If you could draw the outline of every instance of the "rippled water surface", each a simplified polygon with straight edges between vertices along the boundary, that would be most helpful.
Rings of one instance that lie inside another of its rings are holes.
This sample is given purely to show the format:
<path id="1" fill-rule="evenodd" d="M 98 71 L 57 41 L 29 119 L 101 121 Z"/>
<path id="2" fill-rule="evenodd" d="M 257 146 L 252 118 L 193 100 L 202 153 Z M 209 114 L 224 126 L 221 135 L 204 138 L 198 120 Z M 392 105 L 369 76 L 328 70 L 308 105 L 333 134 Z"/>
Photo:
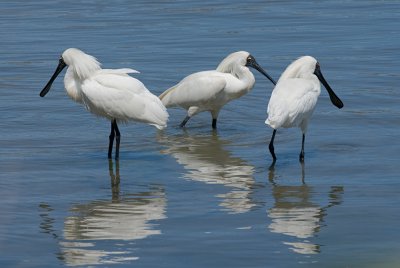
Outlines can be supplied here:
<path id="1" fill-rule="evenodd" d="M 400 1 L 210 1 L 1 1 L 0 6 L 0 94 L 0 267 L 92 266 L 168 267 L 400 267 L 400 233 L 400 156 L 399 29 Z M 250 94 L 228 104 L 220 113 L 218 131 L 212 132 L 210 115 L 205 113 L 194 117 L 183 131 L 177 126 L 186 114 L 183 110 L 171 109 L 169 127 L 161 132 L 150 126 L 139 124 L 121 125 L 122 141 L 119 162 L 107 160 L 109 121 L 93 116 L 66 96 L 61 75 L 46 98 L 39 98 L 39 92 L 52 74 L 63 51 L 70 47 L 77 47 L 97 57 L 105 68 L 131 67 L 142 72 L 136 76 L 155 94 L 159 94 L 192 72 L 213 69 L 227 54 L 239 50 L 249 51 L 276 80 L 290 62 L 301 55 L 312 55 L 318 59 L 326 79 L 346 105 L 340 111 L 330 104 L 327 92 L 323 89 L 306 138 L 306 160 L 303 166 L 297 161 L 302 136 L 298 129 L 279 130 L 275 143 L 278 160 L 274 169 L 267 169 L 272 161 L 267 147 L 272 131 L 265 123 L 267 102 L 273 87 L 263 76 L 254 72 L 257 82 Z"/>

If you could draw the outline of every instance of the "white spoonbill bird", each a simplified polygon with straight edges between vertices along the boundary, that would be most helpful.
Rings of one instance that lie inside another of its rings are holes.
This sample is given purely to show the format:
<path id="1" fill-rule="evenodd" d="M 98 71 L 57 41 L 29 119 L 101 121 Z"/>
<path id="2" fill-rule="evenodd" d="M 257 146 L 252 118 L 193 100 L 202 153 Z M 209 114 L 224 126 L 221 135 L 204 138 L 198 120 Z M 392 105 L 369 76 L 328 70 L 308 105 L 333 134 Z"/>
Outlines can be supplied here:
<path id="1" fill-rule="evenodd" d="M 188 120 L 193 116 L 204 111 L 209 111 L 212 116 L 212 127 L 216 129 L 217 118 L 221 108 L 227 103 L 232 100 L 240 97 L 248 92 L 253 88 L 255 81 L 254 75 L 250 71 L 248 67 L 253 67 L 267 77 L 271 82 L 275 84 L 274 80 L 265 72 L 250 53 L 243 51 L 239 51 L 228 55 L 218 66 L 216 70 L 205 71 L 194 73 L 186 77 L 177 84 L 164 92 L 159 96 L 164 105 L 168 108 L 169 107 L 179 106 L 187 110 L 187 115 L 179 126 L 184 127 Z"/>
<path id="2" fill-rule="evenodd" d="M 331 102 L 339 109 L 343 107 L 343 103 L 333 91 L 321 73 L 320 66 L 316 59 L 310 56 L 303 56 L 293 62 L 288 66 L 279 79 L 271 95 L 268 107 L 268 117 L 265 122 L 274 129 L 269 145 L 269 149 L 275 164 L 276 158 L 273 143 L 277 129 L 282 127 L 284 128 L 299 127 L 302 131 L 302 146 L 299 159 L 302 163 L 304 160 L 304 147 L 305 135 L 309 121 L 314 110 L 321 90 L 320 81 L 328 92 Z"/>
<path id="3" fill-rule="evenodd" d="M 108 159 L 112 158 L 113 141 L 116 140 L 116 144 L 115 159 L 119 159 L 120 133 L 118 127 L 117 122 L 137 121 L 149 124 L 161 129 L 165 128 L 167 124 L 168 116 L 166 109 L 158 97 L 154 95 L 138 80 L 128 75 L 128 73 L 139 73 L 132 69 L 125 68 L 121 69 L 102 69 L 99 62 L 94 57 L 87 54 L 76 48 L 69 48 L 63 52 L 56 69 L 49 81 L 40 93 L 40 97 L 44 97 L 50 89 L 52 84 L 60 72 L 68 65 L 68 69 L 64 78 L 64 83 L 67 94 L 75 101 L 82 104 L 91 112 L 96 115 L 104 117 L 111 121 L 111 131 L 109 139 Z"/>

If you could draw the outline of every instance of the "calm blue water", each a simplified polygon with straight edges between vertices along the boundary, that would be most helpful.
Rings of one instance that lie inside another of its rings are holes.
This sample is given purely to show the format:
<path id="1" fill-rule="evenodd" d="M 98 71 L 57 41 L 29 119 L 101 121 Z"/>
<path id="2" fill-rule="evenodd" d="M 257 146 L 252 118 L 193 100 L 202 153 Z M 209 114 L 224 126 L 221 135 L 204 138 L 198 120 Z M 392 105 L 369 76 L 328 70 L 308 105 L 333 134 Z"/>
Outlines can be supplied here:
<path id="1" fill-rule="evenodd" d="M 400 95 L 399 91 L 400 1 L 394 1 L 214 1 L 192 3 L 185 1 L 64 1 L 0 1 L 0 114 L 0 267 L 98 266 L 157 267 L 400 267 L 400 231 L 400 156 Z M 168 128 L 161 133 L 149 126 L 138 124 L 122 125 L 121 161 L 109 162 L 106 157 L 110 122 L 93 116 L 66 96 L 61 75 L 46 98 L 40 98 L 39 93 L 52 74 L 63 51 L 70 47 L 77 47 L 97 57 L 105 68 L 131 67 L 142 72 L 137 77 L 157 95 L 192 72 L 213 69 L 227 54 L 239 50 L 249 51 L 276 80 L 291 60 L 306 54 L 317 57 L 326 78 L 346 106 L 341 110 L 335 109 L 323 89 L 306 138 L 306 161 L 303 167 L 297 162 L 302 133 L 296 129 L 279 131 L 275 143 L 278 160 L 274 170 L 267 169 L 271 161 L 267 146 L 272 130 L 264 124 L 268 99 L 272 90 L 271 83 L 256 72 L 257 84 L 251 93 L 227 105 L 220 113 L 218 132 L 211 132 L 209 114 L 201 114 L 192 119 L 185 131 L 177 127 L 185 115 L 184 110 L 172 109 Z"/>

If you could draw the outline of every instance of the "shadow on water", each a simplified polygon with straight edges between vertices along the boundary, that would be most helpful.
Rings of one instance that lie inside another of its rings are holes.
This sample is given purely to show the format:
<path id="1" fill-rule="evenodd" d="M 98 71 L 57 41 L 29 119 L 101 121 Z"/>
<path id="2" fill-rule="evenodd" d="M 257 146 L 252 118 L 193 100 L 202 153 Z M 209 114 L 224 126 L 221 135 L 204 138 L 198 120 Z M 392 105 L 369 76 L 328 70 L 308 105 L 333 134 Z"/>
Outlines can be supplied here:
<path id="1" fill-rule="evenodd" d="M 51 216 L 53 209 L 49 204 L 42 203 L 39 205 L 41 218 L 40 229 L 45 233 L 51 234 L 58 242 L 60 248 L 59 259 L 69 266 L 128 263 L 140 258 L 134 255 L 134 241 L 144 239 L 149 236 L 162 234 L 157 225 L 154 221 L 167 218 L 165 213 L 167 202 L 165 192 L 162 186 L 147 186 L 146 190 L 120 195 L 120 183 L 119 162 L 115 162 L 115 172 L 112 160 L 109 161 L 109 172 L 111 183 L 111 200 L 96 200 L 86 203 L 73 205 L 69 210 L 71 215 L 64 218 L 62 236 L 58 235 L 54 228 L 55 220 Z"/>
<path id="2" fill-rule="evenodd" d="M 213 131 L 209 134 L 201 134 L 191 135 L 185 130 L 183 134 L 173 135 L 167 135 L 161 132 L 157 140 L 167 148 L 161 152 L 164 154 L 168 154 L 175 158 L 178 163 L 184 167 L 187 172 L 181 176 L 185 179 L 201 182 L 208 184 L 214 184 L 223 185 L 230 189 L 227 193 L 216 195 L 223 200 L 219 203 L 223 210 L 233 214 L 247 212 L 259 204 L 252 195 L 254 189 L 261 186 L 256 184 L 253 175 L 256 168 L 240 158 L 235 156 L 225 148 L 230 144 L 230 141 L 220 139 L 216 131 Z"/>
<path id="3" fill-rule="evenodd" d="M 299 180 L 299 185 L 281 185 L 278 181 L 275 171 L 275 165 L 270 166 L 268 177 L 269 181 L 272 186 L 272 194 L 274 201 L 273 207 L 267 210 L 267 216 L 272 220 L 268 227 L 272 233 L 284 234 L 283 244 L 289 246 L 289 249 L 298 254 L 317 254 L 321 252 L 321 246 L 310 241 L 320 232 L 322 226 L 326 224 L 324 219 L 327 215 L 328 209 L 333 206 L 342 204 L 342 196 L 345 189 L 341 186 L 331 186 L 327 192 L 323 193 L 320 190 L 308 185 L 305 181 L 305 164 L 301 162 L 301 174 Z M 328 199 L 328 204 L 324 205 L 319 203 L 324 199 Z"/>

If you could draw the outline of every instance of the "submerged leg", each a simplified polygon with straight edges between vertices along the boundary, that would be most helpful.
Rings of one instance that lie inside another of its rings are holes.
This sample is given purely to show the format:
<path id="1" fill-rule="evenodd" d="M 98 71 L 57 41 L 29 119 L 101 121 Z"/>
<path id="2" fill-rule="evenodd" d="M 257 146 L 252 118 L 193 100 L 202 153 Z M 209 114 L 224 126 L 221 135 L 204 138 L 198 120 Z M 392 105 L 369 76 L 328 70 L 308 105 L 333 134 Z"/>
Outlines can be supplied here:
<path id="1" fill-rule="evenodd" d="M 113 201 L 117 201 L 119 200 L 120 190 L 120 184 L 119 165 L 119 161 L 116 161 L 116 170 L 114 174 L 114 170 L 113 163 L 112 159 L 109 159 L 109 173 L 111 181 L 112 199 Z"/>
<path id="2" fill-rule="evenodd" d="M 114 130 L 114 125 L 112 120 L 111 125 L 111 131 L 109 137 L 109 144 L 108 155 L 108 159 L 111 159 L 112 157 L 113 142 L 114 140 L 115 135 Z"/>
<path id="3" fill-rule="evenodd" d="M 220 110 L 221 107 L 218 108 L 210 111 L 212 118 L 212 128 L 215 130 L 217 127 L 217 120 Z"/>
<path id="4" fill-rule="evenodd" d="M 191 117 L 190 116 L 186 116 L 184 120 L 181 122 L 180 126 L 181 128 L 185 126 L 188 121 Z"/>
<path id="5" fill-rule="evenodd" d="M 217 128 L 217 120 L 218 119 L 214 118 L 212 120 L 212 128 L 215 129 Z"/>
<path id="6" fill-rule="evenodd" d="M 303 184 L 305 184 L 305 165 L 304 161 L 302 162 L 301 163 L 301 169 L 302 167 L 301 175 L 301 179 Z"/>
<path id="7" fill-rule="evenodd" d="M 269 150 L 271 154 L 273 159 L 273 163 L 275 163 L 276 159 L 277 159 L 275 154 L 274 151 L 274 144 L 273 146 L 275 136 L 276 134 L 276 129 L 274 129 L 273 132 L 269 145 Z"/>
<path id="8" fill-rule="evenodd" d="M 120 139 L 120 132 L 118 128 L 116 120 L 113 121 L 114 126 L 114 130 L 116 135 L 116 146 L 115 159 L 118 160 L 119 158 Z"/>
<path id="9" fill-rule="evenodd" d="M 299 157 L 300 162 L 304 162 L 304 147 L 305 139 L 305 135 L 303 132 L 302 139 L 302 146 L 301 151 Z"/>

